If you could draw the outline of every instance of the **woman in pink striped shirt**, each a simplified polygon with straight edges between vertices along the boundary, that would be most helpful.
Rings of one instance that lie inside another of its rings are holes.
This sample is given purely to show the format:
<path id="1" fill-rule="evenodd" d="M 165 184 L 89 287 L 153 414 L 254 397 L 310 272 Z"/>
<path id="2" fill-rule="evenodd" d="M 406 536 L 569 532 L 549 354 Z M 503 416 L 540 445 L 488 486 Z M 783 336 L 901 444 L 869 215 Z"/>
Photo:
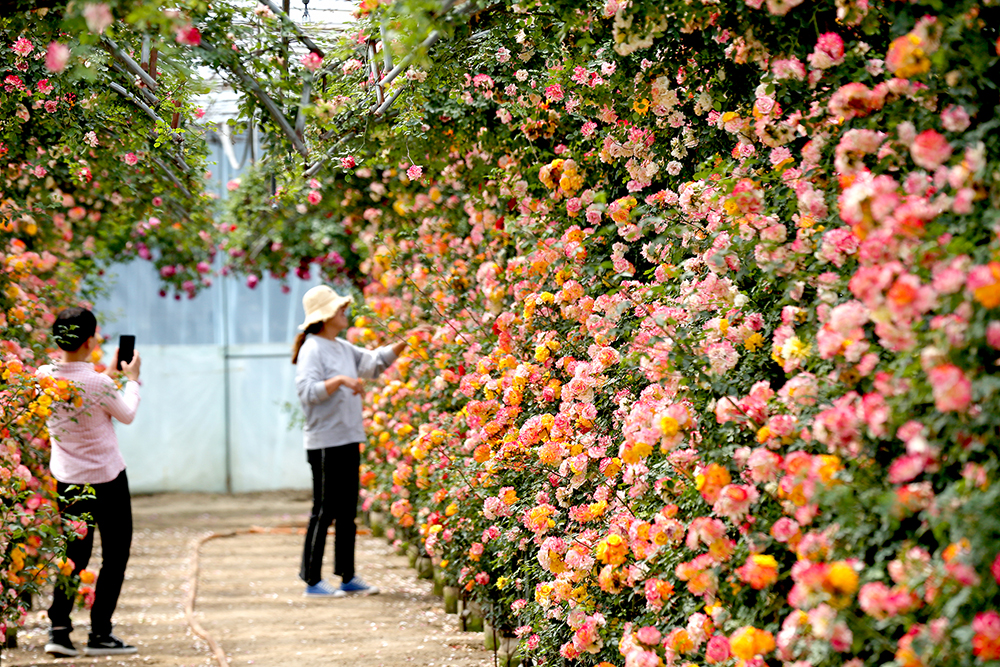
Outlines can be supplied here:
<path id="1" fill-rule="evenodd" d="M 64 518 L 78 520 L 89 514 L 86 536 L 67 541 L 67 557 L 74 562 L 73 578 L 88 566 L 92 552 L 94 526 L 101 532 L 103 558 L 91 611 L 91 632 L 83 652 L 87 655 L 113 655 L 134 653 L 138 650 L 112 635 L 111 619 L 119 598 L 130 550 L 133 529 L 129 489 L 123 460 L 112 423 L 112 417 L 125 425 L 133 422 L 140 400 L 139 391 L 140 358 L 137 352 L 131 363 L 122 363 L 122 369 L 128 380 L 122 393 L 110 375 L 117 367 L 117 355 L 105 374 L 96 372 L 90 360 L 99 343 L 96 318 L 89 310 L 77 307 L 60 311 L 53 326 L 53 336 L 64 354 L 62 362 L 40 368 L 37 373 L 73 382 L 83 399 L 79 407 L 64 403 L 56 405 L 48 421 L 51 443 L 50 469 L 57 482 L 60 512 Z M 79 655 L 69 636 L 73 628 L 70 617 L 76 590 L 57 587 L 48 613 L 52 626 L 45 651 L 56 656 Z M 93 495 L 83 493 L 85 484 L 93 489 Z"/>

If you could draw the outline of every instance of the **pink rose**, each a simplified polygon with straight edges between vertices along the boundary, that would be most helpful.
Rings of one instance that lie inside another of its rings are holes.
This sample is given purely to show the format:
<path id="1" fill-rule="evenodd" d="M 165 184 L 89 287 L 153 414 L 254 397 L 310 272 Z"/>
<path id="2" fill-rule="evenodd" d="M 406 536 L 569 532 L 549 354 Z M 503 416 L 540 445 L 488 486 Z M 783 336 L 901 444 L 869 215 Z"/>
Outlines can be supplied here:
<path id="1" fill-rule="evenodd" d="M 652 626 L 644 626 L 637 631 L 636 635 L 640 642 L 647 645 L 657 645 L 661 638 L 661 634 L 659 630 Z"/>
<path id="2" fill-rule="evenodd" d="M 45 60 L 46 68 L 50 71 L 58 73 L 64 70 L 69 60 L 70 52 L 69 47 L 53 40 L 50 44 L 47 51 Z"/>
<path id="3" fill-rule="evenodd" d="M 780 542 L 787 543 L 796 537 L 796 535 L 800 535 L 800 526 L 795 520 L 788 517 L 782 517 L 776 521 L 772 527 L 771 532 L 772 536 Z"/>
<path id="4" fill-rule="evenodd" d="M 994 611 L 989 611 L 977 614 L 973 622 L 972 627 L 975 632 L 986 636 L 995 640 L 1000 638 L 1000 614 Z"/>
<path id="5" fill-rule="evenodd" d="M 587 207 L 586 214 L 586 219 L 588 223 L 594 225 L 600 222 L 602 214 L 600 210 L 593 205 Z"/>
<path id="6" fill-rule="evenodd" d="M 189 24 L 178 28 L 175 31 L 175 36 L 177 43 L 190 46 L 199 46 L 201 42 L 201 35 L 199 30 L 194 26 Z"/>
<path id="7" fill-rule="evenodd" d="M 827 69 L 842 62 L 844 55 L 844 43 L 842 38 L 836 33 L 831 32 L 820 35 L 813 52 L 808 58 L 809 64 L 816 69 Z"/>
<path id="8" fill-rule="evenodd" d="M 929 129 L 917 135 L 910 147 L 911 156 L 917 165 L 928 170 L 934 170 L 950 158 L 953 149 L 945 137 L 933 129 Z"/>
<path id="9" fill-rule="evenodd" d="M 946 570 L 948 574 L 960 584 L 964 586 L 975 586 L 980 582 L 980 578 L 973 567 L 965 563 L 954 561 L 946 565 Z"/>
<path id="10" fill-rule="evenodd" d="M 320 192 L 316 190 L 312 190 L 307 194 L 307 199 L 310 204 L 314 205 L 318 204 L 322 200 L 322 196 Z"/>
<path id="11" fill-rule="evenodd" d="M 924 471 L 927 461 L 927 456 L 920 454 L 906 454 L 896 459 L 890 466 L 888 474 L 888 481 L 893 484 L 905 483 L 912 480 Z"/>
<path id="12" fill-rule="evenodd" d="M 21 37 L 14 44 L 11 48 L 18 55 L 23 57 L 29 55 L 35 47 L 28 39 Z"/>
<path id="13" fill-rule="evenodd" d="M 323 57 L 317 53 L 310 51 L 301 58 L 301 62 L 305 68 L 311 71 L 317 71 L 322 65 L 323 61 Z"/>
<path id="14" fill-rule="evenodd" d="M 727 661 L 731 656 L 729 641 L 726 637 L 719 635 L 715 635 L 710 638 L 706 647 L 705 659 L 708 664 L 715 664 Z"/>
<path id="15" fill-rule="evenodd" d="M 108 5 L 104 3 L 92 3 L 87 5 L 82 12 L 88 28 L 92 33 L 101 34 L 110 26 L 114 19 Z"/>
<path id="16" fill-rule="evenodd" d="M 1000 321 L 994 320 L 988 323 L 986 331 L 986 338 L 987 344 L 995 349 L 1000 349 Z"/>
<path id="17" fill-rule="evenodd" d="M 407 170 L 407 175 L 410 180 L 418 180 L 423 174 L 423 170 L 421 166 L 415 165 L 411 165 Z"/>
<path id="18" fill-rule="evenodd" d="M 761 447 L 754 450 L 749 456 L 746 462 L 746 467 L 752 481 L 759 483 L 764 483 L 776 480 L 781 464 L 781 457 L 765 448 Z"/>
<path id="19" fill-rule="evenodd" d="M 545 95 L 547 99 L 554 101 L 559 101 L 563 99 L 564 95 L 562 88 L 559 84 L 554 84 L 545 88 Z"/>
<path id="20" fill-rule="evenodd" d="M 961 132 L 968 128 L 970 124 L 970 117 L 967 111 L 963 107 L 954 105 L 948 105 L 941 114 L 942 123 L 946 130 L 954 132 Z"/>
<path id="21" fill-rule="evenodd" d="M 965 410 L 971 402 L 971 384 L 960 368 L 952 364 L 942 364 L 932 369 L 928 374 L 928 378 L 932 387 L 936 408 L 943 412 Z"/>

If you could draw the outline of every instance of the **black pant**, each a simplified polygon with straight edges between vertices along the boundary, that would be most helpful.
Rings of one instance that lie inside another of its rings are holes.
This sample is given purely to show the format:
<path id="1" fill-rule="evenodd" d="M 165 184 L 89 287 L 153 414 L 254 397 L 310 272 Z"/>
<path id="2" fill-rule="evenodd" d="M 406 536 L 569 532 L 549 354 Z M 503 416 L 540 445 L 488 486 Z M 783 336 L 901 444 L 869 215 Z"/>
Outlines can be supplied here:
<path id="1" fill-rule="evenodd" d="M 300 576 L 308 585 L 316 585 L 322 578 L 321 571 L 327 533 L 331 524 L 335 524 L 333 573 L 342 577 L 345 583 L 354 577 L 356 529 L 355 521 L 359 494 L 359 480 L 360 450 L 359 443 L 354 444 L 311 450 L 307 450 L 307 458 L 312 470 L 313 486 L 313 505 L 305 539 Z"/>
<path id="2" fill-rule="evenodd" d="M 74 562 L 73 576 L 77 575 L 86 568 L 92 555 L 95 523 L 101 534 L 102 562 L 96 585 L 94 603 L 91 610 L 91 632 L 98 635 L 110 634 L 112 627 L 111 619 L 119 598 L 129 557 L 133 530 L 130 496 L 126 473 L 124 469 L 115 480 L 93 485 L 94 498 L 76 499 L 82 492 L 82 487 L 57 482 L 57 493 L 67 500 L 59 500 L 59 511 L 64 517 L 79 520 L 83 514 L 89 514 L 87 535 L 81 539 L 71 539 L 67 544 L 67 557 Z M 73 628 L 70 618 L 76 591 L 57 587 L 48 615 L 53 627 Z"/>

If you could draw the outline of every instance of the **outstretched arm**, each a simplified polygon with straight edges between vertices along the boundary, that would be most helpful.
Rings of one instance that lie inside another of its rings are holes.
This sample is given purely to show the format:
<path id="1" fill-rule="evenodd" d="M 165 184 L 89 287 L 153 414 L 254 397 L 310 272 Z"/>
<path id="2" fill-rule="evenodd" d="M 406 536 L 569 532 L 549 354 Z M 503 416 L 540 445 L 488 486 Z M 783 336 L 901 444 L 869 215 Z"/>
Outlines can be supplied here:
<path id="1" fill-rule="evenodd" d="M 430 325 L 422 325 L 409 331 L 395 343 L 381 347 L 373 351 L 354 346 L 356 366 L 360 377 L 369 378 L 374 378 L 389 367 L 407 347 L 409 337 L 421 332 L 430 333 L 434 328 Z"/>

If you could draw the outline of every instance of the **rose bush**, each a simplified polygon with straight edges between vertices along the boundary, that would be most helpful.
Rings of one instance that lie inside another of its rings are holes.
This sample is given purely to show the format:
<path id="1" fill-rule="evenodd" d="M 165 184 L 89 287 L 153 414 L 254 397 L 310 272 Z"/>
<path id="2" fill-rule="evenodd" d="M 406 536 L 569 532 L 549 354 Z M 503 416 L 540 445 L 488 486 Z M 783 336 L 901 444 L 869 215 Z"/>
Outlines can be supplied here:
<path id="1" fill-rule="evenodd" d="M 212 199 L 203 193 L 206 146 L 200 132 L 188 132 L 193 113 L 183 72 L 165 65 L 159 78 L 160 114 L 169 119 L 178 114 L 176 128 L 148 117 L 135 102 L 110 90 L 109 78 L 139 100 L 143 90 L 96 44 L 99 36 L 112 29 L 111 11 L 106 5 L 86 4 L 67 14 L 44 10 L 0 16 L 0 209 L 0 481 L 0 630 L 17 624 L 41 587 L 72 572 L 63 550 L 66 535 L 87 528 L 57 521 L 55 483 L 48 471 L 48 437 L 44 423 L 54 401 L 73 400 L 73 386 L 33 377 L 55 348 L 48 332 L 60 308 L 91 298 L 107 263 L 139 257 L 155 262 L 166 283 L 191 296 L 210 280 L 208 266 L 215 251 Z M 93 574 L 84 571 L 79 602 L 87 605 L 93 596 Z M 115 38 L 124 46 L 140 37 L 125 24 L 115 25 Z"/>

